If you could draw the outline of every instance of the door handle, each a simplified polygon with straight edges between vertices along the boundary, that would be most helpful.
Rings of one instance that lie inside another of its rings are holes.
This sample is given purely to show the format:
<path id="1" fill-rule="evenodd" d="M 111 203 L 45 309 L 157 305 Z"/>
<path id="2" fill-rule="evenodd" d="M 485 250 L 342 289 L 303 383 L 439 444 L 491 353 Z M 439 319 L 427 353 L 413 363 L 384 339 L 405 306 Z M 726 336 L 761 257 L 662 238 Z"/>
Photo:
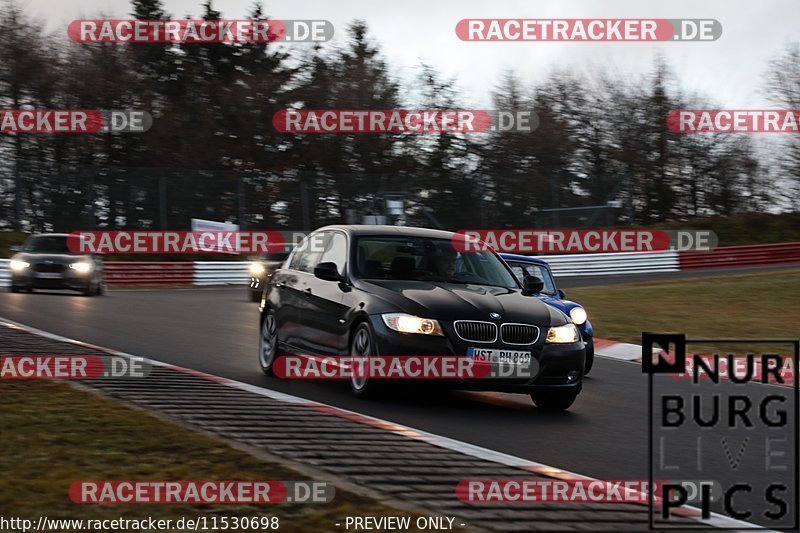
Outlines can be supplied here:
<path id="1" fill-rule="evenodd" d="M 285 285 L 281 282 L 277 282 L 273 285 L 278 288 L 279 288 L 284 286 Z"/>

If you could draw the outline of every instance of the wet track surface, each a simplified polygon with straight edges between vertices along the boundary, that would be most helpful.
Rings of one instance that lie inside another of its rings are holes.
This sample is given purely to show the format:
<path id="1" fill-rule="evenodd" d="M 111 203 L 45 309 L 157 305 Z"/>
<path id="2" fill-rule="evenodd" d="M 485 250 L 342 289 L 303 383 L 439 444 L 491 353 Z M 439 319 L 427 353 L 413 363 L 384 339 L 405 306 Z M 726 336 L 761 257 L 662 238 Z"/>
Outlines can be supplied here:
<path id="1" fill-rule="evenodd" d="M 648 479 L 647 380 L 639 365 L 599 357 L 582 393 L 570 411 L 559 415 L 539 412 L 526 395 L 445 391 L 433 393 L 405 392 L 383 401 L 364 401 L 353 398 L 347 383 L 317 382 L 287 382 L 263 376 L 256 362 L 258 306 L 246 300 L 245 289 L 110 291 L 106 297 L 88 298 L 65 293 L 0 294 L 0 316 L 52 333 L 257 385 L 344 408 L 600 479 Z M 763 455 L 745 457 L 735 476 L 748 482 L 771 478 L 764 472 Z M 679 456 L 694 456 L 693 436 L 685 431 L 671 449 Z M 747 392 L 755 398 L 770 393 L 772 386 L 754 385 Z M 689 387 L 688 383 L 675 380 L 675 388 Z M 718 450 L 715 460 L 724 461 L 724 455 Z M 739 443 L 732 442 L 730 447 L 738 449 Z"/>

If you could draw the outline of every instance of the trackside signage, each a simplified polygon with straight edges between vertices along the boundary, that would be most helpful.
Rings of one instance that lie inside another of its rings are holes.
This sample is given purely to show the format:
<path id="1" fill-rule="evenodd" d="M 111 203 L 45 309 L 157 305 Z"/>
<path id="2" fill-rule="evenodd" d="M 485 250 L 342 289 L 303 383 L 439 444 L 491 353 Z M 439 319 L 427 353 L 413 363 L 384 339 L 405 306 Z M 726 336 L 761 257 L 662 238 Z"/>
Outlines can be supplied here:
<path id="1" fill-rule="evenodd" d="M 702 486 L 696 504 L 703 519 L 710 519 L 713 513 L 772 530 L 790 530 L 798 527 L 798 451 L 798 384 L 795 378 L 789 385 L 787 368 L 797 368 L 800 341 L 793 339 L 688 339 L 682 333 L 642 333 L 642 367 L 648 378 L 649 416 L 649 479 L 713 479 L 719 483 L 717 497 L 713 499 L 711 488 Z M 688 489 L 677 482 L 660 485 L 650 500 L 650 527 L 658 529 L 676 527 L 672 520 L 681 515 L 690 499 Z M 702 352 L 689 351 L 692 344 L 703 348 Z M 655 498 L 659 498 L 663 505 L 655 506 Z M 738 530 L 749 529 L 744 523 Z"/>

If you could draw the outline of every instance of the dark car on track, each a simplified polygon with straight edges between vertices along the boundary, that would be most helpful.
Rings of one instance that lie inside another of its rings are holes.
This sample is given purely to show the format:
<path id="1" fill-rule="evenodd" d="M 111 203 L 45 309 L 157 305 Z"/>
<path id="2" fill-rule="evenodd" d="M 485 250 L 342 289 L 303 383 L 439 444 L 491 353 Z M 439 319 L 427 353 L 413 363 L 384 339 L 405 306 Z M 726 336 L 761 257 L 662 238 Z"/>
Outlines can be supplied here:
<path id="1" fill-rule="evenodd" d="M 273 253 L 251 258 L 248 267 L 248 272 L 250 279 L 247 290 L 249 300 L 255 302 L 260 302 L 264 291 L 265 283 L 271 274 L 286 258 L 288 253 L 282 252 L 280 253 Z"/>
<path id="2" fill-rule="evenodd" d="M 480 351 L 481 356 L 514 353 L 530 362 L 535 358 L 537 373 L 524 377 L 459 380 L 455 387 L 530 394 L 535 404 L 543 409 L 566 410 L 581 391 L 586 348 L 576 327 L 564 313 L 532 296 L 535 287 L 524 288 L 503 260 L 492 251 L 458 252 L 454 247 L 451 232 L 392 226 L 329 226 L 313 232 L 268 279 L 260 315 L 259 365 L 266 374 L 274 376 L 273 363 L 283 355 L 350 356 L 384 356 L 433 355 L 469 357 Z M 382 386 L 381 380 L 353 376 L 350 381 L 354 394 L 364 397 L 378 392 Z M 313 240 L 318 246 L 305 245 Z"/>
<path id="3" fill-rule="evenodd" d="M 593 327 L 584 308 L 578 303 L 566 299 L 565 292 L 558 288 L 550 266 L 547 261 L 534 257 L 514 254 L 500 253 L 499 255 L 505 260 L 519 280 L 523 282 L 525 277 L 533 277 L 542 280 L 542 289 L 535 295 L 542 301 L 557 308 L 567 314 L 578 327 L 586 347 L 586 359 L 584 371 L 584 375 L 588 375 L 593 366 L 594 358 L 594 334 Z"/>
<path id="4" fill-rule="evenodd" d="M 31 291 L 35 289 L 65 289 L 79 291 L 87 296 L 102 295 L 105 290 L 102 259 L 91 255 L 75 254 L 70 251 L 67 242 L 68 234 L 41 234 L 31 236 L 22 247 L 12 248 L 16 252 L 9 264 L 11 275 L 10 292 Z"/>

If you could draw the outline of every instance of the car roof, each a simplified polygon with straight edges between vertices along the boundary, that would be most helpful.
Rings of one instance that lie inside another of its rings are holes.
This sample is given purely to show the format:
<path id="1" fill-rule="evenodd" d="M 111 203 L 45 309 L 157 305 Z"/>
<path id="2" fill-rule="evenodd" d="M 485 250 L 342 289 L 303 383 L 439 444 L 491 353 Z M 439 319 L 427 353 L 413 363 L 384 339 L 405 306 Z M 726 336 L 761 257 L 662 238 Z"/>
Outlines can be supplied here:
<path id="1" fill-rule="evenodd" d="M 451 239 L 455 233 L 447 231 L 425 228 L 384 225 L 329 225 L 315 230 L 315 232 L 327 230 L 338 230 L 343 231 L 352 237 L 367 236 L 395 236 L 422 237 L 444 239 Z"/>
<path id="2" fill-rule="evenodd" d="M 505 260 L 514 260 L 533 263 L 549 267 L 549 263 L 542 259 L 535 257 L 528 256 L 516 254 L 504 253 L 498 254 Z"/>

